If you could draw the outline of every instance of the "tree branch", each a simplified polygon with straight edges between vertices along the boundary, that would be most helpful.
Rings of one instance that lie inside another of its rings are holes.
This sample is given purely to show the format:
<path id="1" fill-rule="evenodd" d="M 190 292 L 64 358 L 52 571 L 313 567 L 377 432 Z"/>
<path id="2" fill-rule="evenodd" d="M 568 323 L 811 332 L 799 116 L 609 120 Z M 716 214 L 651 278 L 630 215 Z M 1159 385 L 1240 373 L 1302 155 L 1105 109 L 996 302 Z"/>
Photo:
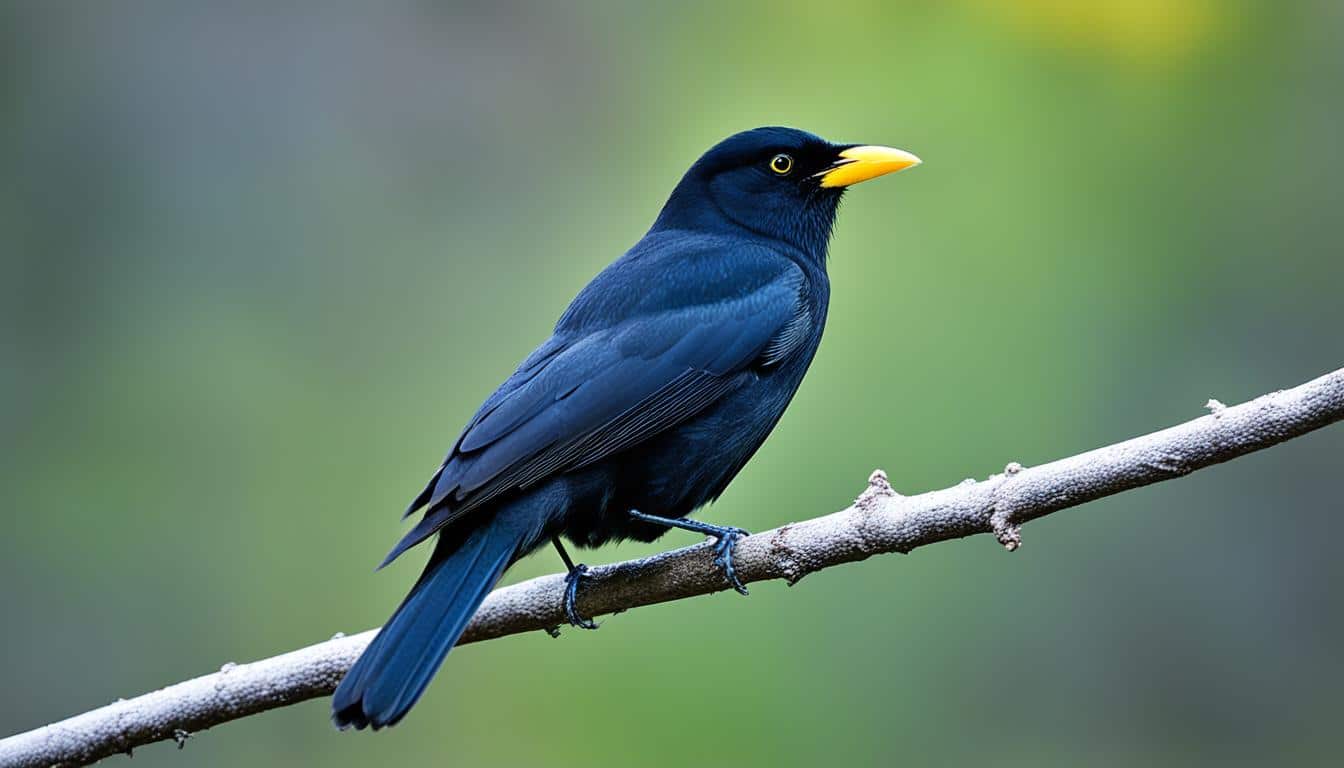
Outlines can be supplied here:
<path id="1" fill-rule="evenodd" d="M 736 550 L 737 574 L 746 583 L 780 578 L 792 584 L 814 571 L 884 553 L 906 553 L 920 546 L 979 533 L 993 533 L 1010 551 L 1021 545 L 1020 525 L 1041 516 L 1132 488 L 1170 479 L 1288 440 L 1344 418 L 1344 368 L 1289 390 L 1279 391 L 1231 408 L 1210 399 L 1210 414 L 1161 431 L 1029 469 L 1011 463 L 1001 475 L 907 498 L 895 492 L 881 471 L 872 473 L 867 490 L 849 507 L 834 514 L 790 524 L 740 540 Z M 328 695 L 374 635 L 374 629 L 249 664 L 227 664 L 219 671 L 0 741 L 0 766 L 82 765 L 156 741 L 176 739 L 181 746 L 193 731 L 312 698 Z M 638 560 L 594 568 L 579 601 L 580 613 L 593 616 L 719 591 L 728 587 L 712 562 L 711 545 L 704 543 Z M 556 627 L 565 621 L 562 609 L 563 576 L 558 574 L 537 578 L 494 591 L 480 608 L 460 642 L 465 643 Z"/>

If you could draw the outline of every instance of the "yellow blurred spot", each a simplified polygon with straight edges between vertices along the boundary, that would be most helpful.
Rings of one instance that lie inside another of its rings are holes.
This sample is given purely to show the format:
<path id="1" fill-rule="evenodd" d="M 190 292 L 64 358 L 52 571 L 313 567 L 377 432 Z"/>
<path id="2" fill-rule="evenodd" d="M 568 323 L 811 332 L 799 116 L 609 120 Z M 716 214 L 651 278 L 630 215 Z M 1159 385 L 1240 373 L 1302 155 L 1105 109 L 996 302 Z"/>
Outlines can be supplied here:
<path id="1" fill-rule="evenodd" d="M 1044 46 L 1066 50 L 1087 52 L 1126 60 L 1137 65 L 1168 65 L 1203 50 L 1222 33 L 1223 25 L 1219 7 L 1210 0 L 970 0 L 973 6 L 1008 22 L 1012 30 Z"/>

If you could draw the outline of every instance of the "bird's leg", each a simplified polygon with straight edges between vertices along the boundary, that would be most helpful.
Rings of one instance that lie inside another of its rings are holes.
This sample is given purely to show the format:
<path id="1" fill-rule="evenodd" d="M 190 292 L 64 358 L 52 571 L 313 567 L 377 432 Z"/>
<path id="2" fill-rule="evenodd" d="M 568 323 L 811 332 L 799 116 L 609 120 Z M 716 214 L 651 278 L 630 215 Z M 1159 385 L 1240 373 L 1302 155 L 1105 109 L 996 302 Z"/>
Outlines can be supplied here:
<path id="1" fill-rule="evenodd" d="M 586 576 L 589 570 L 587 566 L 581 563 L 576 565 L 565 549 L 558 536 L 553 536 L 552 541 L 567 569 L 565 580 L 566 586 L 563 604 L 563 608 L 568 621 L 572 626 L 585 629 L 597 629 L 597 624 L 590 619 L 579 615 L 576 606 L 577 593 L 581 582 Z M 558 635 L 558 630 L 553 635 Z"/>
<path id="2" fill-rule="evenodd" d="M 719 526 L 695 520 L 667 518 L 645 514 L 635 510 L 630 510 L 629 516 L 640 521 L 678 528 L 699 533 L 717 538 L 714 548 L 716 557 L 714 562 L 722 569 L 729 585 L 743 596 L 749 592 L 736 575 L 733 560 L 733 554 L 739 537 L 749 536 L 750 532 L 740 528 Z"/>

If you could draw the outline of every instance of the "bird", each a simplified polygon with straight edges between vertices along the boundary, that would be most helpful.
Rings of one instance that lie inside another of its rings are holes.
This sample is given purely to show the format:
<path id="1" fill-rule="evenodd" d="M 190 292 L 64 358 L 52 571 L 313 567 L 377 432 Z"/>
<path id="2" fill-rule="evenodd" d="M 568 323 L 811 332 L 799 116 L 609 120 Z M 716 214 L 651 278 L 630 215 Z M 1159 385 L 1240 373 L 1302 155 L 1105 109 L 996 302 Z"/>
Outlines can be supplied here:
<path id="1" fill-rule="evenodd" d="M 575 607 L 587 567 L 574 564 L 561 540 L 586 549 L 621 540 L 653 541 L 675 527 L 714 537 L 715 561 L 728 587 L 747 593 L 733 569 L 733 549 L 745 530 L 696 521 L 688 515 L 719 497 L 776 426 L 811 364 L 821 339 L 831 295 L 827 270 L 829 242 L 842 195 L 855 184 L 920 164 L 910 152 L 884 146 L 834 143 L 793 127 L 762 127 L 735 134 L 711 147 L 684 173 L 644 237 L 582 289 L 556 323 L 552 333 L 481 406 L 402 518 L 423 513 L 378 568 L 432 537 L 436 538 L 423 574 L 339 684 L 332 699 L 332 719 L 337 728 L 378 729 L 398 723 L 419 699 L 476 610 L 510 565 L 551 541 L 567 567 L 563 612 L 574 627 L 595 628 Z"/>

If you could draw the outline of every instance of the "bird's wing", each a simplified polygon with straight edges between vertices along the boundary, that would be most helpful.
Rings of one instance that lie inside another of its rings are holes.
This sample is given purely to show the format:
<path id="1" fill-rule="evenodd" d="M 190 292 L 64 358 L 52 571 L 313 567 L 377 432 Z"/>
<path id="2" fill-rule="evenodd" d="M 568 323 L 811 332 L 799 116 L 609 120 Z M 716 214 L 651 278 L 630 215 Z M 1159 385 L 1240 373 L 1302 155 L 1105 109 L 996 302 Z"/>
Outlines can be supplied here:
<path id="1" fill-rule="evenodd" d="M 567 337 L 561 332 L 539 348 L 482 408 L 410 511 L 426 507 L 425 517 L 395 547 L 385 562 L 504 492 L 531 485 L 552 475 L 586 466 L 639 443 L 694 415 L 740 383 L 754 365 L 767 366 L 777 362 L 802 341 L 809 314 L 801 269 L 769 251 L 746 262 L 740 252 L 732 259 L 750 272 L 739 290 L 713 291 L 676 303 L 660 302 L 656 312 L 641 306 L 624 318 Z"/>

